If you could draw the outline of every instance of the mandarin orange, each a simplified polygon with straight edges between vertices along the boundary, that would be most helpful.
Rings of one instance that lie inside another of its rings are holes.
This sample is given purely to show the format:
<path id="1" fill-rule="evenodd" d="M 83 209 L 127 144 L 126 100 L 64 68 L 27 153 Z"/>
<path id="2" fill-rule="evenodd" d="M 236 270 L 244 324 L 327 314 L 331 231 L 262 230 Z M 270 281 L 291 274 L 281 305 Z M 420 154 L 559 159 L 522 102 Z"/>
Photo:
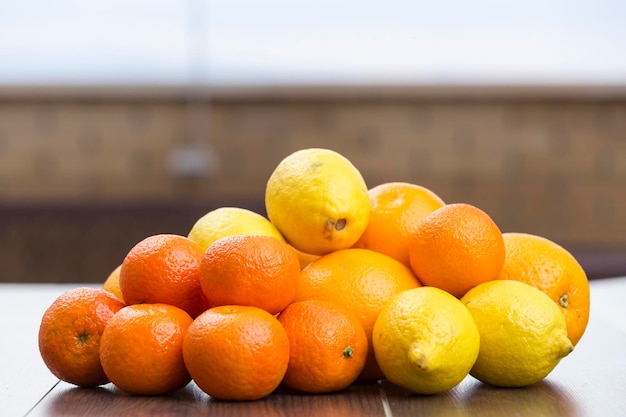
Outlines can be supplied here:
<path id="1" fill-rule="evenodd" d="M 367 356 L 368 343 L 367 336 L 358 318 L 347 309 L 334 303 L 320 300 L 307 300 L 291 304 L 279 314 L 278 319 L 285 329 L 290 342 L 290 353 L 289 364 L 284 379 L 287 386 L 307 393 L 320 393 L 337 391 L 345 388 L 355 381 L 363 369 Z"/>
<path id="2" fill-rule="evenodd" d="M 109 379 L 120 389 L 129 393 L 145 395 L 157 395 L 171 393 L 187 385 L 191 378 L 185 367 L 182 351 L 184 336 L 193 319 L 183 310 L 177 307 L 165 304 L 134 304 L 121 309 L 111 318 L 102 335 L 100 350 L 100 359 L 104 370 Z"/>
<path id="3" fill-rule="evenodd" d="M 99 356 L 101 337 L 106 325 L 116 312 L 125 306 L 121 301 L 109 293 L 101 289 L 79 287 L 65 292 L 58 297 L 49 307 L 44 314 L 41 321 L 38 338 L 39 348 L 43 361 L 52 373 L 58 378 L 69 383 L 84 387 L 92 387 L 108 383 L 108 379 L 102 368 Z"/>
<path id="4" fill-rule="evenodd" d="M 163 303 L 173 305 L 183 309 L 194 318 L 209 307 L 201 290 L 200 279 L 200 264 L 204 253 L 198 244 L 185 237 L 172 234 L 159 234 L 145 238 L 134 246 L 128 253 L 123 261 L 120 272 L 119 283 L 123 298 L 126 304 L 157 303 Z"/>
<path id="5" fill-rule="evenodd" d="M 353 247 L 370 249 L 388 255 L 410 267 L 409 252 L 409 244 L 422 220 L 431 213 L 445 204 L 443 200 L 432 191 L 424 187 L 414 184 L 402 182 L 392 182 L 378 185 L 368 191 L 371 208 L 369 222 L 364 232 Z"/>
<path id="6" fill-rule="evenodd" d="M 300 265 L 296 251 L 287 243 L 274 237 L 261 235 L 240 235 L 226 237 L 216 241 L 207 249 L 201 262 L 201 288 L 211 306 L 226 305 L 245 305 L 259 307 L 275 315 L 293 301 L 300 279 Z"/>
<path id="7" fill-rule="evenodd" d="M 224 400 L 255 400 L 267 396 L 277 388 L 284 376 L 287 369 L 289 358 L 289 340 L 284 329 L 275 317 L 266 311 L 256 307 L 231 305 L 211 308 L 196 318 L 188 330 L 183 345 L 183 353 L 186 366 L 193 379 L 200 389 L 214 398 Z"/>
<path id="8" fill-rule="evenodd" d="M 501 270 L 505 260 L 505 249 L 501 231 L 488 214 L 473 205 L 462 203 L 446 205 L 436 210 L 424 219 L 418 227 L 409 247 L 409 251 L 411 268 L 423 284 L 440 288 L 459 298 L 472 288 L 481 283 L 493 280 Z"/>
<path id="9" fill-rule="evenodd" d="M 371 343 L 373 326 L 380 311 L 390 298 L 402 291 L 420 286 L 421 284 L 410 269 L 400 262 L 386 255 L 366 249 L 351 248 L 330 253 L 313 262 L 302 270 L 301 282 L 293 302 L 305 300 L 316 299 L 329 301 L 345 307 L 359 318 L 368 338 L 368 358 L 358 381 L 368 381 L 385 378 L 376 362 Z"/>
<path id="10" fill-rule="evenodd" d="M 584 270 L 572 254 L 560 245 L 544 237 L 523 233 L 503 233 L 506 252 L 504 265 L 496 279 L 516 280 L 532 285 L 547 294 L 558 305 L 565 317 L 567 325 L 568 337 L 575 346 L 585 331 L 589 319 L 590 305 L 590 292 L 588 279 Z"/>

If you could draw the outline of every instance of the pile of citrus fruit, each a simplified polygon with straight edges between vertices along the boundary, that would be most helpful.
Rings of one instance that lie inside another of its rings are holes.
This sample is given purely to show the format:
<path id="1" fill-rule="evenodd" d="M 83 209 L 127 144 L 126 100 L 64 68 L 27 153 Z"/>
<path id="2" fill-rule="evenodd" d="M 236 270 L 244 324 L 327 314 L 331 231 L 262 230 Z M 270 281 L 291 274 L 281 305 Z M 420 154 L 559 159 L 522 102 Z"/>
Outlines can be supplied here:
<path id="1" fill-rule="evenodd" d="M 582 338 L 589 316 L 590 293 L 585 271 L 567 250 L 544 237 L 521 233 L 502 233 L 487 213 L 470 204 L 445 202 L 431 190 L 412 183 L 385 183 L 368 189 L 359 171 L 348 159 L 334 151 L 314 148 L 297 151 L 282 160 L 268 178 L 265 194 L 267 217 L 243 208 L 223 207 L 209 212 L 192 225 L 187 236 L 160 233 L 136 243 L 100 289 L 80 287 L 64 293 L 44 312 L 39 333 L 39 348 L 45 364 L 57 378 L 86 388 L 111 382 L 124 392 L 146 395 L 168 394 L 192 382 L 214 398 L 225 400 L 252 400 L 266 397 L 282 384 L 305 394 L 339 391 L 354 383 L 386 379 L 414 393 L 433 394 L 450 390 L 469 375 L 487 384 L 506 387 L 528 386 L 546 377 Z"/>

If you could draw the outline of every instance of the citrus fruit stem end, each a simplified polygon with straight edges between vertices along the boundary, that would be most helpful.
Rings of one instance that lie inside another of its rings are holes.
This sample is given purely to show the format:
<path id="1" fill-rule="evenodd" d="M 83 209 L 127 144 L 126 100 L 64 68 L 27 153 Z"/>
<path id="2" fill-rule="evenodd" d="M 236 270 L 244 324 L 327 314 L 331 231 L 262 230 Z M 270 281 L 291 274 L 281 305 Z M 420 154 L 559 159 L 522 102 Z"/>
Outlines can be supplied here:
<path id="1" fill-rule="evenodd" d="M 353 349 L 351 346 L 346 346 L 343 350 L 342 352 L 344 357 L 347 358 L 352 358 L 354 350 Z"/>

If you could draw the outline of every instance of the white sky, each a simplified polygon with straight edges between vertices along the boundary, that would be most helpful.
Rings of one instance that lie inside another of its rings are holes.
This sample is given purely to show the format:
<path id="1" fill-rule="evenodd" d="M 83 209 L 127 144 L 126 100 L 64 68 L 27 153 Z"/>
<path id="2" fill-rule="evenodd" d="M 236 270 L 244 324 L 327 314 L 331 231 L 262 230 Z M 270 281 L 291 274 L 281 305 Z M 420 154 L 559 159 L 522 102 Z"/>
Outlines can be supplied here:
<path id="1" fill-rule="evenodd" d="M 472 82 L 543 82 L 626 83 L 626 2 L 619 0 L 519 0 L 431 1 L 231 0 L 54 0 L 21 1 L 0 0 L 0 83 L 116 83 L 186 83 L 191 78 L 220 84 L 411 82 L 423 83 Z"/>

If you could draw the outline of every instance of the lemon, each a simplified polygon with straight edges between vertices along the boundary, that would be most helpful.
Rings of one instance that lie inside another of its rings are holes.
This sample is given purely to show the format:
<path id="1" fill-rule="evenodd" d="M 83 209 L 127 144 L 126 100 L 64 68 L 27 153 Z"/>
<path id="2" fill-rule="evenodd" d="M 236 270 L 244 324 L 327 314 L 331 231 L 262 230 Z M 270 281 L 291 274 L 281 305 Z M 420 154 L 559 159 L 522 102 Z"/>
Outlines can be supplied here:
<path id="1" fill-rule="evenodd" d="M 189 239 L 199 244 L 204 251 L 213 243 L 220 238 L 237 235 L 260 235 L 271 236 L 284 241 L 283 237 L 273 224 L 265 217 L 257 213 L 247 209 L 236 207 L 221 207 L 207 213 L 196 221 L 188 235 Z"/>
<path id="2" fill-rule="evenodd" d="M 374 325 L 372 342 L 376 359 L 383 373 L 389 381 L 412 392 L 420 394 L 434 394 L 447 391 L 461 382 L 468 374 L 478 355 L 480 343 L 478 329 L 466 307 L 455 297 L 443 290 L 433 287 L 420 287 L 403 291 L 390 300 L 381 311 Z"/>
<path id="3" fill-rule="evenodd" d="M 289 155 L 278 164 L 267 182 L 265 197 L 266 210 L 269 218 L 292 246 L 305 253 L 319 255 L 350 247 L 360 238 L 368 223 L 370 211 L 370 205 L 367 186 L 360 172 L 347 158 L 332 150 L 316 148 L 310 148 L 297 151 Z"/>
<path id="4" fill-rule="evenodd" d="M 465 294 L 461 300 L 472 314 L 480 333 L 480 351 L 476 362 L 470 373 L 474 377 L 491 385 L 507 387 L 520 387 L 536 383 L 545 377 L 556 367 L 560 360 L 573 350 L 573 346 L 567 335 L 567 329 L 565 319 L 558 306 L 542 291 L 528 284 L 516 281 L 507 281 L 497 280 L 478 285 Z"/>

